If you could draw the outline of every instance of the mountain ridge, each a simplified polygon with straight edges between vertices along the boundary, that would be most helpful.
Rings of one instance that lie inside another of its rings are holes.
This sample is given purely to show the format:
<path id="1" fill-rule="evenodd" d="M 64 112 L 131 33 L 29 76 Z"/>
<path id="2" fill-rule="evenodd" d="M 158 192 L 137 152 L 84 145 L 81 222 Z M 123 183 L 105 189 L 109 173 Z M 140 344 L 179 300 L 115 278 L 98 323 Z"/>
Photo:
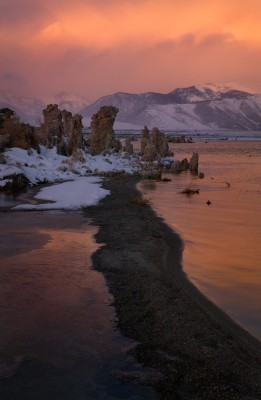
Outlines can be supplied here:
<path id="1" fill-rule="evenodd" d="M 140 128 L 141 126 L 146 125 L 150 127 L 156 126 L 162 129 L 167 130 L 220 129 L 261 130 L 261 95 L 248 92 L 226 85 L 207 84 L 200 86 L 191 86 L 184 88 L 177 88 L 170 92 L 165 94 L 154 92 L 148 92 L 137 94 L 132 94 L 124 92 L 118 92 L 112 95 L 104 96 L 88 106 L 82 109 L 81 113 L 86 121 L 90 122 L 91 116 L 98 111 L 101 106 L 112 105 L 119 108 L 116 123 L 133 124 Z"/>
<path id="2" fill-rule="evenodd" d="M 139 129 L 145 125 L 151 128 L 155 126 L 164 130 L 192 130 L 196 129 L 209 130 L 223 129 L 232 130 L 261 130 L 261 94 L 256 94 L 230 85 L 209 83 L 204 85 L 189 86 L 184 88 L 177 88 L 167 93 L 149 92 L 139 93 L 117 92 L 111 95 L 103 96 L 91 103 L 83 97 L 64 92 L 60 92 L 47 101 L 57 103 L 60 108 L 83 115 L 84 126 L 89 126 L 92 115 L 98 111 L 100 107 L 107 105 L 116 106 L 119 110 L 115 124 L 115 129 Z M 20 117 L 22 121 L 31 123 L 33 125 L 41 123 L 42 111 L 48 103 L 38 98 L 17 96 L 9 92 L 0 91 L 0 108 L 8 107 L 14 110 Z"/>

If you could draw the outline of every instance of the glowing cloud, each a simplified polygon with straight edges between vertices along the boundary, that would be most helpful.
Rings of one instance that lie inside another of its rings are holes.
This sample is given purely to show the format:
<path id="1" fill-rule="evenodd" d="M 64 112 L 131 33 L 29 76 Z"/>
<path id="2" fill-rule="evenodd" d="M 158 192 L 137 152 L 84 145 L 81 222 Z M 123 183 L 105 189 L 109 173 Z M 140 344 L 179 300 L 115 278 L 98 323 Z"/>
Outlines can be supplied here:
<path id="1" fill-rule="evenodd" d="M 28 91 L 47 94 L 53 91 L 67 90 L 86 94 L 93 99 L 106 93 L 121 90 L 133 92 L 151 90 L 167 91 L 179 86 L 201 83 L 207 81 L 236 81 L 257 91 L 261 91 L 260 75 L 261 59 L 261 29 L 260 25 L 261 5 L 260 0 L 190 0 L 82 0 L 54 2 L 50 0 L 20 0 L 15 4 L 11 4 L 10 0 L 0 0 L 0 51 L 4 56 L 0 68 L 0 76 L 9 71 L 21 77 L 28 82 Z M 2 80 L 2 85 L 6 86 L 8 82 Z"/>

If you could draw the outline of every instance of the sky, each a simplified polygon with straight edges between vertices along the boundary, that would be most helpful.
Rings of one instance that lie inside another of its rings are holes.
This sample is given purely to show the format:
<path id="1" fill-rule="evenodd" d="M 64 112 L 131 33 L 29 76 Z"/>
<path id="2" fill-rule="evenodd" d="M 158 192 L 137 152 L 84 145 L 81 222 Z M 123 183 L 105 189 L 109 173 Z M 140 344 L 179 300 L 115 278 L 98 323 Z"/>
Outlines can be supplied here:
<path id="1" fill-rule="evenodd" d="M 134 93 L 153 91 L 167 93 L 177 88 L 208 83 L 232 83 L 241 88 L 261 93 L 261 22 L 261 0 L 55 0 L 0 0 L 0 89 L 10 90 L 18 94 L 46 98 L 63 91 L 85 97 L 92 102 L 102 96 L 120 91 Z"/>

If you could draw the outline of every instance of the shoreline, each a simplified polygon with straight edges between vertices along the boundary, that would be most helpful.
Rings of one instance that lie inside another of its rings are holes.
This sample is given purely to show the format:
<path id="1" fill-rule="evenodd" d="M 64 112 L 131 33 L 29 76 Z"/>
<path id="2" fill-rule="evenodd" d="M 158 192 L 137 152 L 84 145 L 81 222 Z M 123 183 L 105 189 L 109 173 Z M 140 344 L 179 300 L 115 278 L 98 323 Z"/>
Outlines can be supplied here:
<path id="1" fill-rule="evenodd" d="M 132 197 L 142 197 L 136 188 L 138 178 L 112 178 L 103 180 L 102 187 L 112 192 L 97 205 L 84 208 L 84 214 L 100 228 L 95 238 L 102 246 L 93 255 L 93 267 L 104 274 L 110 290 L 114 297 L 114 303 L 119 321 L 118 325 L 122 333 L 140 343 L 130 352 L 138 362 L 155 370 L 156 374 L 145 379 L 145 384 L 152 386 L 161 399 L 202 399 L 207 400 L 258 399 L 261 394 L 260 382 L 261 378 L 261 346 L 259 341 L 238 325 L 216 306 L 200 293 L 198 289 L 189 281 L 182 269 L 182 256 L 183 244 L 179 236 L 147 205 L 130 204 Z"/>

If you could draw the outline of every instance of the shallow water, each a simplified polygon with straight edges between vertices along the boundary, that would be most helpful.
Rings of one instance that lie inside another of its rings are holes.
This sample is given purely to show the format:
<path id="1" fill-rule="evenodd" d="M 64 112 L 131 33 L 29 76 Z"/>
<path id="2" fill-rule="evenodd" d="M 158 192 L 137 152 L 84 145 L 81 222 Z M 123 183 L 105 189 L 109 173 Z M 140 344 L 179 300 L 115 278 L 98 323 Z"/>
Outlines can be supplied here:
<path id="1" fill-rule="evenodd" d="M 122 382 L 119 378 L 121 372 L 140 371 L 138 366 L 126 355 L 127 349 L 134 343 L 120 335 L 116 328 L 116 319 L 114 309 L 111 305 L 112 299 L 102 275 L 92 269 L 91 254 L 99 247 L 92 238 L 97 229 L 89 225 L 89 221 L 79 212 L 54 212 L 0 212 L 0 318 L 1 322 L 0 341 L 0 378 L 0 400 L 37 400 L 114 399 L 153 399 L 150 391 L 134 383 Z"/>
<path id="2" fill-rule="evenodd" d="M 255 336 L 261 339 L 261 315 L 260 311 L 261 297 L 261 248 L 260 244 L 261 230 L 261 142 L 197 142 L 190 144 L 172 144 L 176 159 L 190 158 L 192 151 L 196 151 L 200 154 L 199 170 L 205 173 L 205 179 L 199 179 L 188 172 L 184 172 L 179 175 L 166 175 L 172 178 L 172 182 L 143 182 L 139 186 L 145 197 L 150 199 L 154 208 L 166 221 L 184 239 L 183 267 L 189 278 L 204 294 L 224 310 L 236 321 Z M 189 197 L 178 193 L 187 187 L 200 188 L 200 193 Z M 212 201 L 210 205 L 205 204 L 208 200 Z M 226 183 L 230 182 L 230 188 Z"/>

